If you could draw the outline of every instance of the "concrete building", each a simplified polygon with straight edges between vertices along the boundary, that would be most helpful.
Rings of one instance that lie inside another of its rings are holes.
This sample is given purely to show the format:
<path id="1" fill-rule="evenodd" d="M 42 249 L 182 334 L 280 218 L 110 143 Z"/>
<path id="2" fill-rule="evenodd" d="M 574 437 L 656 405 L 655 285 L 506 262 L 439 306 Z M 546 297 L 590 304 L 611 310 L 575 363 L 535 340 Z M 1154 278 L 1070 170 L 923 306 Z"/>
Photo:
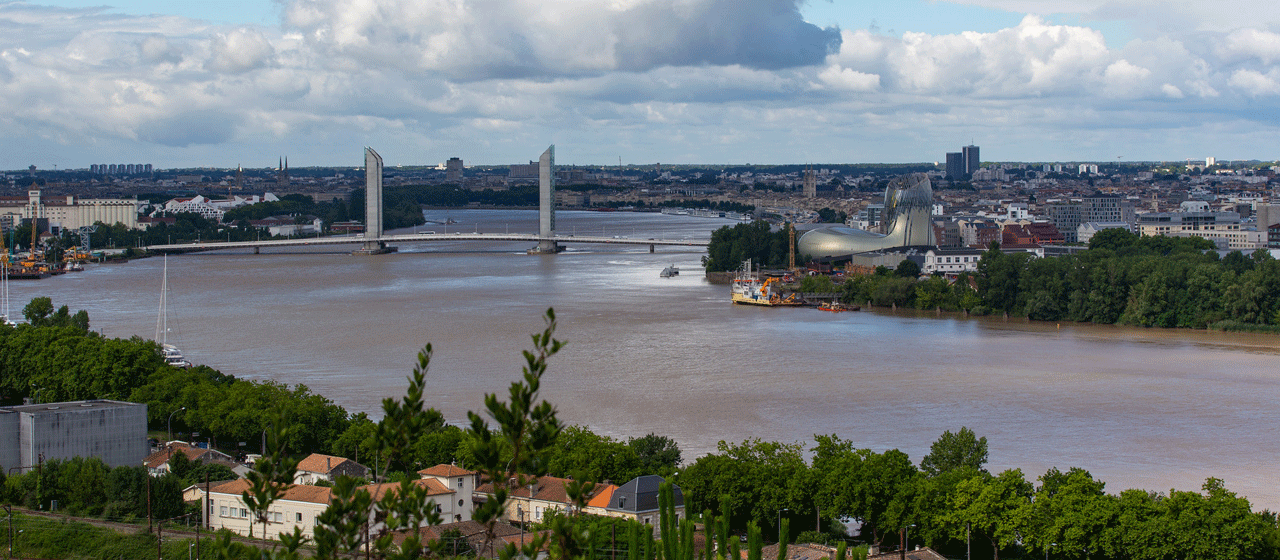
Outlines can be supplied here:
<path id="1" fill-rule="evenodd" d="M 976 272 L 978 263 L 984 250 L 976 248 L 955 248 L 953 249 L 932 249 L 926 252 L 922 272 L 930 275 L 936 272 L 947 274 L 957 274 L 961 272 Z"/>
<path id="2" fill-rule="evenodd" d="M 1144 236 L 1157 236 L 1184 237 L 1193 236 L 1213 240 L 1219 249 L 1234 250 L 1249 250 L 1266 247 L 1267 241 L 1267 230 L 1249 227 L 1242 224 L 1239 215 L 1233 212 L 1162 212 L 1138 215 L 1135 231 Z"/>
<path id="3" fill-rule="evenodd" d="M 948 152 L 945 157 L 946 162 L 945 167 L 946 179 L 954 181 L 961 180 L 966 175 L 963 154 L 959 152 Z"/>
<path id="4" fill-rule="evenodd" d="M 71 196 L 47 198 L 43 197 L 40 190 L 29 190 L 27 197 L 10 197 L 0 198 L 0 221 L 6 231 L 32 218 L 48 220 L 49 227 L 59 230 L 66 229 L 73 230 L 100 222 L 109 225 L 120 223 L 131 229 L 137 227 L 138 203 L 137 199 L 87 199 Z"/>
<path id="5" fill-rule="evenodd" d="M 1076 237 L 1079 243 L 1088 244 L 1094 235 L 1101 231 L 1108 229 L 1123 229 L 1127 231 L 1131 231 L 1131 227 L 1128 223 L 1122 222 L 1087 222 L 1078 226 Z"/>
<path id="6" fill-rule="evenodd" d="M 147 431 L 147 409 L 145 404 L 105 400 L 80 401 L 14 406 L 0 408 L 0 469 L 34 466 L 41 461 L 79 457 L 98 457 L 110 467 L 139 465 L 148 454 Z"/>
<path id="7" fill-rule="evenodd" d="M 979 147 L 975 145 L 962 146 L 962 152 L 966 174 L 971 175 L 981 167 L 980 162 Z"/>
<path id="8" fill-rule="evenodd" d="M 463 181 L 464 173 L 464 168 L 463 159 L 456 157 L 452 157 L 447 160 L 445 165 L 446 181 L 454 183 Z"/>

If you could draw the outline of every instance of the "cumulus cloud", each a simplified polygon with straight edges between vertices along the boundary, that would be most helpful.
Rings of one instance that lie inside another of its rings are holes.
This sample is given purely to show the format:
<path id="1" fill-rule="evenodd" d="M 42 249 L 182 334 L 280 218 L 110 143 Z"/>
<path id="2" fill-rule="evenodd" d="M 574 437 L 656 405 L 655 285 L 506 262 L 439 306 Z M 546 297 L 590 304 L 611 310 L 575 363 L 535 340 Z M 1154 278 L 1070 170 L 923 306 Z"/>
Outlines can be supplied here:
<path id="1" fill-rule="evenodd" d="M 1242 59 L 1253 58 L 1268 65 L 1280 59 L 1280 35 L 1269 31 L 1254 28 L 1236 29 L 1227 35 L 1219 48 L 1220 54 L 1227 59 Z"/>
<path id="2" fill-rule="evenodd" d="M 723 161 L 726 154 L 778 159 L 765 139 L 787 134 L 821 139 L 843 154 L 831 130 L 878 130 L 888 135 L 874 140 L 876 149 L 918 150 L 920 129 L 968 139 L 976 128 L 1070 143 L 1075 132 L 1095 128 L 1150 130 L 1172 122 L 1252 119 L 1265 129 L 1267 110 L 1241 116 L 1240 105 L 1263 106 L 1280 93 L 1280 36 L 1260 25 L 1218 32 L 1147 37 L 1111 45 L 1099 30 L 1028 15 L 1015 26 L 984 33 L 882 35 L 871 31 L 818 28 L 801 20 L 795 0 L 421 0 L 282 0 L 285 27 L 218 26 L 177 18 L 112 15 L 100 9 L 69 10 L 0 3 L 0 112 L 13 137 L 36 137 L 70 146 L 121 144 L 189 153 L 215 146 L 223 150 L 249 150 L 243 146 L 366 143 L 391 137 L 416 153 L 433 146 L 498 146 L 543 141 L 554 132 L 581 139 L 580 150 L 642 149 L 646 144 L 679 150 L 693 161 Z"/>
<path id="3" fill-rule="evenodd" d="M 267 37 L 260 30 L 248 28 L 240 28 L 214 35 L 211 42 L 211 56 L 208 65 L 214 70 L 227 73 L 239 73 L 267 66 L 274 56 L 274 49 Z"/>
<path id="4" fill-rule="evenodd" d="M 1254 70 L 1242 69 L 1232 74 L 1230 81 L 1230 85 L 1242 91 L 1251 97 L 1270 96 L 1280 94 L 1280 70 L 1273 69 L 1265 74 Z"/>
<path id="5" fill-rule="evenodd" d="M 434 71 L 458 81 L 492 79 L 596 75 L 611 71 L 641 72 L 663 66 L 734 65 L 760 69 L 782 69 L 821 63 L 839 45 L 840 35 L 835 28 L 822 29 L 802 20 L 796 0 L 637 0 L 610 2 L 571 0 L 550 3 L 538 0 L 428 0 L 420 3 L 395 0 L 291 0 L 284 9 L 286 25 L 302 33 L 314 48 L 331 56 L 333 63 L 354 66 L 370 63 L 395 67 L 405 71 Z"/>

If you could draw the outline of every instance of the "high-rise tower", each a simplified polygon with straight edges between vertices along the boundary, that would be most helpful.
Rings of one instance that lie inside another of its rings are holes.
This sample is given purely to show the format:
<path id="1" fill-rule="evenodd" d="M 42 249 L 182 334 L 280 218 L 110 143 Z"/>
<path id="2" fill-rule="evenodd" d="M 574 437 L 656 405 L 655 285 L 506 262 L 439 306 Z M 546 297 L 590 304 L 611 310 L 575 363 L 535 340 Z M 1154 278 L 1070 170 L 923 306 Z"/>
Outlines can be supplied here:
<path id="1" fill-rule="evenodd" d="M 963 146 L 962 150 L 965 172 L 967 175 L 971 175 L 980 168 L 980 164 L 979 147 L 975 145 Z"/>

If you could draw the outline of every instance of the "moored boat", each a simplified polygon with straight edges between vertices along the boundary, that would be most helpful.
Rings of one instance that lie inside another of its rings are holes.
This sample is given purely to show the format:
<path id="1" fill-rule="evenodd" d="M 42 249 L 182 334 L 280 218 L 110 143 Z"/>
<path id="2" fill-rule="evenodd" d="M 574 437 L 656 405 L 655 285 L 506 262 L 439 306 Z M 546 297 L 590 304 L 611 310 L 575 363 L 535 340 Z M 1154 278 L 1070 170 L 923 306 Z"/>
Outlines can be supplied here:
<path id="1" fill-rule="evenodd" d="M 733 303 L 764 306 L 795 306 L 802 305 L 803 301 L 794 293 L 783 296 L 781 289 L 781 279 L 777 278 L 762 279 L 760 274 L 753 270 L 751 261 L 747 260 L 742 266 L 732 282 L 731 299 Z"/>

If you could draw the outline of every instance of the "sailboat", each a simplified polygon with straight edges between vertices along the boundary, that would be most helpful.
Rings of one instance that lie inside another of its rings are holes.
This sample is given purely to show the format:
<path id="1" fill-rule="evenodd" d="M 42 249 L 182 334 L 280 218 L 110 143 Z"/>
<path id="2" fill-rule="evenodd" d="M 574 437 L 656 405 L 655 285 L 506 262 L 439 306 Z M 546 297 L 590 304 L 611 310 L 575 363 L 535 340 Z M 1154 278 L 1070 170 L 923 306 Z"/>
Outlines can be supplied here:
<path id="1" fill-rule="evenodd" d="M 155 339 L 161 344 L 162 355 L 166 363 L 175 367 L 184 368 L 189 368 L 193 365 L 186 359 L 177 347 L 167 342 L 168 327 L 167 322 L 167 297 L 169 289 L 167 283 L 167 254 L 164 261 L 164 268 Z"/>

